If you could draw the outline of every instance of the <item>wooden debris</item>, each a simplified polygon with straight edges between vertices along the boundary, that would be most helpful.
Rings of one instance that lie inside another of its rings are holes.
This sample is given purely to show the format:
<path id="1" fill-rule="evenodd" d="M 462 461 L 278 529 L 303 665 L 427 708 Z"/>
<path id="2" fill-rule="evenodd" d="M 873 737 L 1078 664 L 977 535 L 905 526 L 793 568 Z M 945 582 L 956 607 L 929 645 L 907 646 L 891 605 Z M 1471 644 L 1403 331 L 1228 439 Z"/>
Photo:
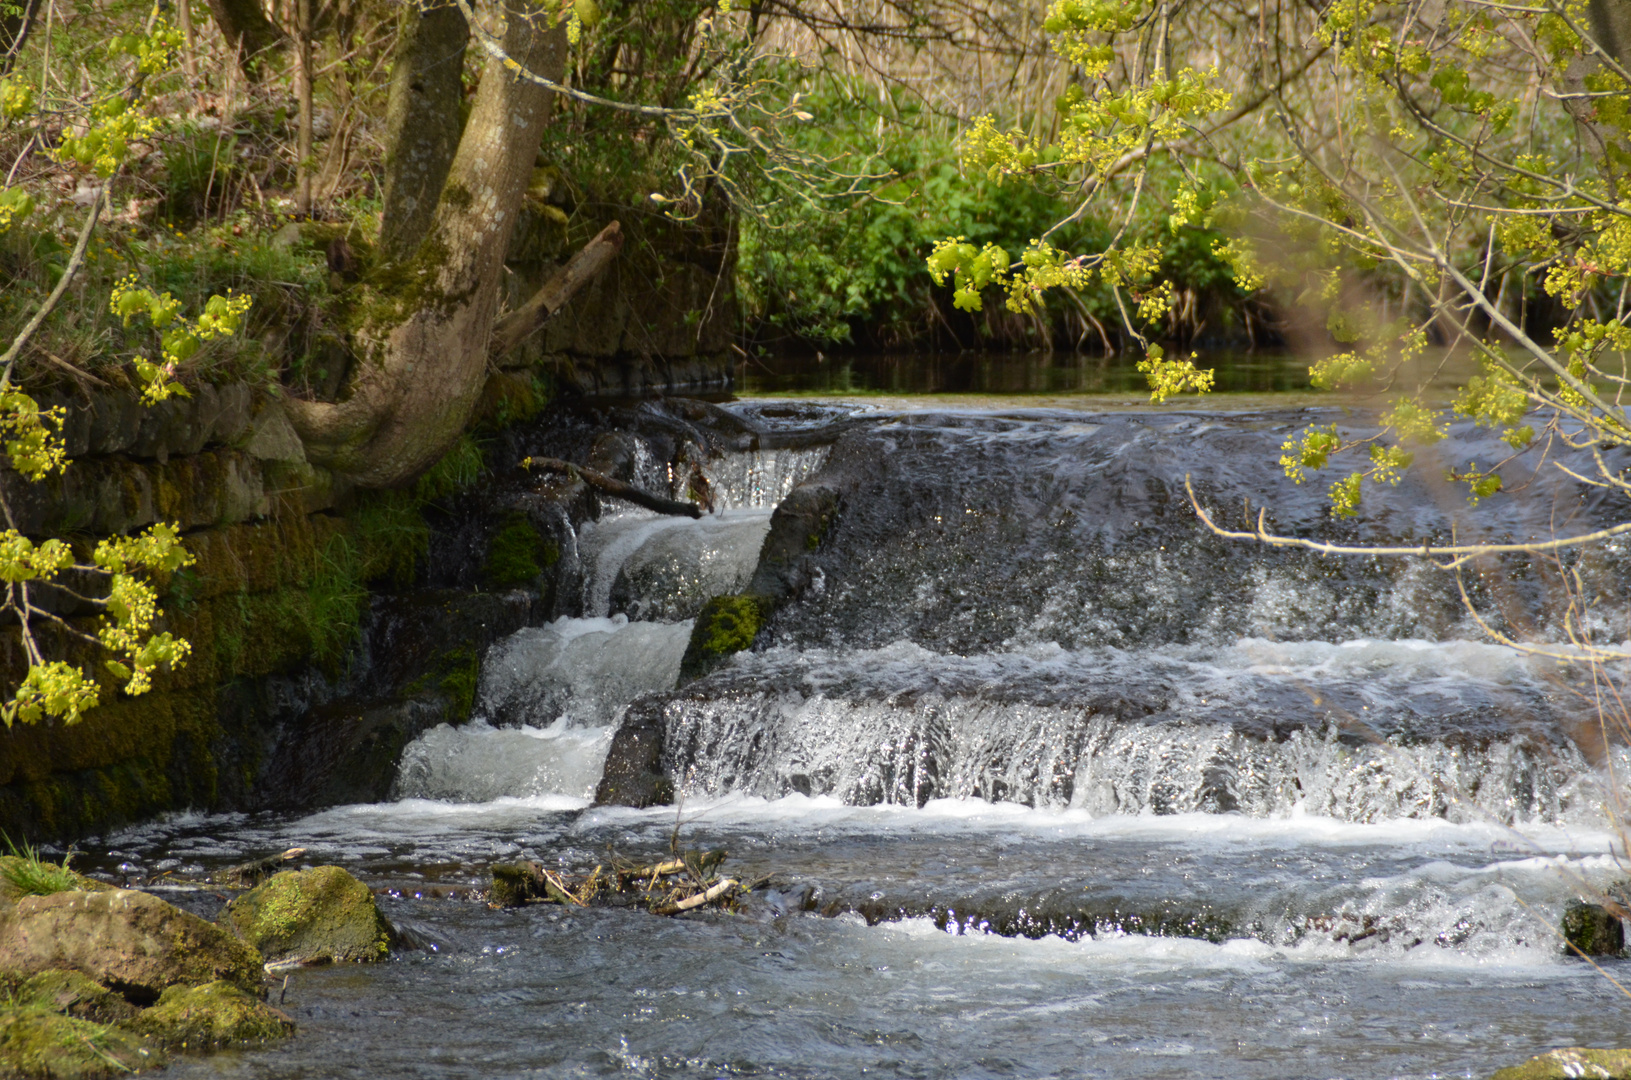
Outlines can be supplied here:
<path id="1" fill-rule="evenodd" d="M 298 847 L 288 849 L 281 853 L 231 867 L 216 876 L 217 883 L 236 887 L 253 888 L 283 869 L 285 864 L 303 856 L 306 852 L 305 848 Z"/>
<path id="2" fill-rule="evenodd" d="M 696 503 L 676 500 L 645 491 L 617 479 L 565 460 L 547 457 L 527 457 L 519 463 L 521 468 L 529 471 L 533 469 L 565 475 L 574 480 L 581 481 L 605 494 L 627 501 L 665 515 L 701 518 L 707 509 Z"/>
<path id="3" fill-rule="evenodd" d="M 706 852 L 688 851 L 675 858 L 652 864 L 639 864 L 616 858 L 581 876 L 551 870 L 536 862 L 494 865 L 488 905 L 496 908 L 515 907 L 530 903 L 553 903 L 571 907 L 642 907 L 655 914 L 672 915 L 712 905 L 721 910 L 735 910 L 737 898 L 749 888 L 737 879 L 721 877 L 717 872 L 728 854 L 723 849 Z"/>

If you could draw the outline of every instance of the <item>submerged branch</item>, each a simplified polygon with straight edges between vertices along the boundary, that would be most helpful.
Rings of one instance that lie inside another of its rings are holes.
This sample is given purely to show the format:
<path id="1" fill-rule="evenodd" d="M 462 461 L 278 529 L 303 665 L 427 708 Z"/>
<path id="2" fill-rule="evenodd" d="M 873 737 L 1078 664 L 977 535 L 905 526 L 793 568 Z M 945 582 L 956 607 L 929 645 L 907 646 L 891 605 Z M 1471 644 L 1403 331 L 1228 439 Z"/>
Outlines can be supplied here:
<path id="1" fill-rule="evenodd" d="M 491 907 L 512 907 L 549 902 L 571 907 L 604 906 L 639 906 L 659 915 L 674 915 L 711 905 L 734 911 L 737 895 L 751 890 L 764 882 L 744 884 L 740 879 L 719 877 L 716 872 L 727 856 L 723 849 L 708 852 L 686 851 L 679 857 L 651 865 L 634 864 L 614 856 L 609 868 L 604 863 L 585 875 L 574 875 L 549 869 L 536 862 L 494 866 L 488 898 Z"/>

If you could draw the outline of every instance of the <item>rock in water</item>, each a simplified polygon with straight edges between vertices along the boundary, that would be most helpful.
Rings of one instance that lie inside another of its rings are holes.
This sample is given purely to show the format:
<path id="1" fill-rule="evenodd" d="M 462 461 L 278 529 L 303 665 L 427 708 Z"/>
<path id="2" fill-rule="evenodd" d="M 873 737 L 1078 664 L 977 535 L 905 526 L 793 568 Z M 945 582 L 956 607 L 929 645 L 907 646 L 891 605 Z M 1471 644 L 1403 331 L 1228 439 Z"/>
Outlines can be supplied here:
<path id="1" fill-rule="evenodd" d="M 1523 1064 L 1502 1069 L 1493 1074 L 1491 1080 L 1561 1080 L 1577 1078 L 1592 1078 L 1596 1080 L 1631 1080 L 1631 1050 L 1614 1049 L 1566 1048 L 1553 1050 L 1533 1058 Z"/>
<path id="2" fill-rule="evenodd" d="M 0 1009 L 0 1075 L 8 1077 L 49 1078 L 56 1080 L 83 1080 L 135 1073 L 163 1066 L 166 1062 L 163 1052 L 136 1035 L 39 1008 L 13 1006 Z"/>
<path id="3" fill-rule="evenodd" d="M 1570 955 L 1601 956 L 1621 956 L 1624 951 L 1624 929 L 1620 918 L 1602 905 L 1577 902 L 1570 904 L 1563 915 L 1562 932 Z"/>
<path id="4" fill-rule="evenodd" d="M 232 901 L 219 917 L 221 925 L 261 951 L 269 964 L 378 961 L 386 958 L 394 932 L 368 887 L 339 866 L 321 866 L 310 870 L 283 872 Z"/>
<path id="5" fill-rule="evenodd" d="M 45 896 L 27 896 L 0 913 L 0 969 L 26 977 L 51 970 L 77 971 L 139 1005 L 151 1004 L 170 986 L 228 980 L 250 994 L 263 994 L 262 958 L 255 950 L 204 920 L 155 897 L 128 889 L 97 892 L 63 892 Z"/>
<path id="6" fill-rule="evenodd" d="M 112 1024 L 132 1018 L 139 1010 L 117 993 L 104 987 L 77 971 L 51 970 L 32 976 L 13 988 L 11 995 L 13 1004 L 44 1009 L 100 1024 Z"/>
<path id="7" fill-rule="evenodd" d="M 123 1025 L 127 1029 L 149 1037 L 167 1049 L 195 1051 L 254 1045 L 293 1034 L 295 1024 L 287 1015 L 226 982 L 220 981 L 196 987 L 175 986 L 166 990 L 157 1003 Z"/>

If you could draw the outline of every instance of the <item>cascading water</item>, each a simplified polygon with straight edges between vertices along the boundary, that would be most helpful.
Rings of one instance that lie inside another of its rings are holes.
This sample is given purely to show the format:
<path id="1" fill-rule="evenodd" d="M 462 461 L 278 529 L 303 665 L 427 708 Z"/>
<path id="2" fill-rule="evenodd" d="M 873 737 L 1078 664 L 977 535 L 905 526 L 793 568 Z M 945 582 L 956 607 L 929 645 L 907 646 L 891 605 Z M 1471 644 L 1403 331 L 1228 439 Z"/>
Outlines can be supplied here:
<path id="1" fill-rule="evenodd" d="M 589 569 L 584 581 L 583 618 L 563 617 L 546 626 L 524 629 L 494 645 L 483 659 L 473 722 L 459 730 L 439 725 L 406 749 L 399 769 L 397 790 L 403 797 L 484 801 L 502 797 L 562 796 L 585 801 L 592 798 L 613 733 L 625 707 L 640 695 L 674 688 L 695 616 L 708 598 L 741 589 L 753 573 L 774 506 L 825 461 L 827 448 L 731 454 L 709 464 L 704 476 L 715 511 L 702 519 L 659 515 L 642 509 L 619 507 L 584 525 L 578 542 Z M 668 469 L 645 452 L 636 459 L 636 482 L 649 490 L 672 490 L 675 482 Z"/>
<path id="2" fill-rule="evenodd" d="M 745 403 L 730 408 L 745 427 L 805 445 L 831 434 L 830 449 L 733 451 L 703 466 L 716 513 L 697 521 L 616 508 L 581 527 L 582 613 L 512 635 L 483 657 L 475 721 L 432 730 L 404 753 L 395 803 L 335 808 L 295 819 L 182 818 L 113 837 L 109 862 L 184 872 L 298 844 L 313 861 L 342 861 L 389 892 L 392 914 L 439 950 L 351 982 L 304 975 L 306 1040 L 252 1061 L 244 1075 L 635 1076 L 1330 1077 L 1477 1076 L 1551 1046 L 1626 1044 L 1613 984 L 1563 957 L 1553 929 L 1570 899 L 1626 890 L 1614 814 L 1631 758 L 1602 742 L 1590 670 L 1569 661 L 1571 628 L 1603 643 L 1629 637 L 1625 550 L 1611 544 L 1564 557 L 1572 588 L 1561 590 L 1556 564 L 1515 556 L 1468 567 L 1460 581 L 1422 559 L 1330 558 L 1215 538 L 1196 522 L 1184 481 L 1225 526 L 1241 528 L 1266 501 L 1277 532 L 1351 543 L 1549 538 L 1625 517 L 1605 496 L 1549 471 L 1476 508 L 1436 482 L 1446 465 L 1505 456 L 1487 434 L 1460 427 L 1397 488 L 1370 492 L 1361 519 L 1332 522 L 1318 490 L 1286 484 L 1274 464 L 1287 437 L 1326 414 L 925 413 Z M 524 858 L 587 871 L 612 856 L 665 853 L 677 834 L 690 846 L 726 847 L 743 881 L 769 876 L 741 915 L 662 920 L 636 913 L 538 906 L 507 913 L 428 899 L 480 886 L 493 863 Z M 777 606 L 752 647 L 696 681 L 675 686 L 695 616 L 710 596 L 773 593 Z M 677 806 L 590 807 L 605 756 L 632 730 L 657 738 Z M 641 453 L 635 482 L 680 497 L 698 482 Z M 1483 627 L 1551 645 L 1532 657 L 1491 642 Z"/>

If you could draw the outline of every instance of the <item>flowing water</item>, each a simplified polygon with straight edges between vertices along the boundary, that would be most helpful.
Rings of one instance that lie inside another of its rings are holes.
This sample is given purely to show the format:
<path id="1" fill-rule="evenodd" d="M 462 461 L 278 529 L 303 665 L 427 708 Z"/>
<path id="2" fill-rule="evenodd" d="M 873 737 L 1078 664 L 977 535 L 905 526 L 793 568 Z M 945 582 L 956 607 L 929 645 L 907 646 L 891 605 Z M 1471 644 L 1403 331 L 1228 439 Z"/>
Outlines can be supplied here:
<path id="1" fill-rule="evenodd" d="M 1331 524 L 1317 491 L 1276 478 L 1280 442 L 1324 413 L 933 412 L 742 402 L 729 411 L 762 430 L 810 429 L 843 418 L 835 445 L 723 455 L 706 465 L 718 512 L 697 522 L 623 509 L 583 526 L 576 539 L 586 572 L 580 616 L 520 631 L 484 657 L 475 721 L 432 730 L 405 752 L 394 801 L 293 816 L 184 816 L 110 837 L 94 859 L 131 876 L 199 872 L 291 845 L 349 867 L 384 892 L 388 914 L 424 945 L 378 967 L 297 972 L 285 996 L 303 1031 L 285 1047 L 188 1061 L 178 1076 L 1371 1077 L 1480 1076 L 1553 1046 L 1631 1043 L 1631 1010 L 1609 977 L 1563 956 L 1554 928 L 1566 903 L 1625 878 L 1611 806 L 1631 763 L 1600 739 L 1591 672 L 1570 660 L 1569 627 L 1624 642 L 1626 551 L 1608 546 L 1569 561 L 1573 591 L 1540 559 L 1482 564 L 1457 580 L 1420 560 L 1341 559 L 1221 540 L 1199 527 L 1184 487 L 1236 528 L 1247 500 L 1269 503 L 1277 530 L 1353 542 L 1542 538 L 1619 520 L 1615 504 L 1551 471 L 1477 509 L 1435 483 L 1445 464 L 1498 458 L 1488 434 L 1462 429 L 1397 488 L 1370 495 L 1361 521 Z M 676 833 L 687 846 L 728 847 L 736 872 L 773 879 L 736 914 L 662 919 L 632 910 L 488 909 L 478 896 L 491 864 L 528 857 L 571 868 L 666 851 Z M 755 647 L 697 682 L 674 688 L 694 618 L 707 598 L 761 583 L 772 568 L 792 590 Z M 616 730 L 631 705 L 660 726 L 680 806 L 639 810 L 589 805 Z M 829 491 L 833 508 L 790 565 L 759 566 L 776 505 L 798 486 Z M 1493 645 L 1479 623 L 1552 646 L 1545 657 Z M 667 488 L 665 464 L 642 459 L 641 483 Z M 204 911 L 219 900 L 176 892 Z"/>

